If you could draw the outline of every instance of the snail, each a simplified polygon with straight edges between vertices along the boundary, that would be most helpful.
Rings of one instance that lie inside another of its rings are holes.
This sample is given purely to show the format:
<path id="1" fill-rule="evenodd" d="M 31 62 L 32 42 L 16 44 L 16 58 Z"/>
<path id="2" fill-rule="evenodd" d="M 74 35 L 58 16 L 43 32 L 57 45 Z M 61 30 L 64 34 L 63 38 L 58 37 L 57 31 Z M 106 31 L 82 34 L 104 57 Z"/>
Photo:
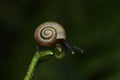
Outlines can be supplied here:
<path id="1" fill-rule="evenodd" d="M 36 28 L 34 33 L 34 37 L 36 41 L 39 45 L 39 47 L 48 47 L 46 48 L 51 47 L 53 47 L 51 46 L 57 45 L 61 46 L 62 50 L 63 51 L 69 49 L 72 53 L 73 55 L 74 53 L 73 48 L 74 48 L 81 51 L 82 53 L 83 51 L 75 46 L 72 45 L 67 42 L 66 41 L 66 33 L 63 27 L 63 26 L 56 22 L 48 21 L 49 22 L 45 22 L 40 25 Z"/>
<path id="2" fill-rule="evenodd" d="M 36 41 L 40 46 L 49 47 L 55 44 L 60 42 L 60 40 L 65 40 L 66 38 L 66 36 L 64 28 L 62 27 L 63 26 L 55 22 L 46 22 L 42 24 L 37 27 L 34 34 L 34 37 Z"/>

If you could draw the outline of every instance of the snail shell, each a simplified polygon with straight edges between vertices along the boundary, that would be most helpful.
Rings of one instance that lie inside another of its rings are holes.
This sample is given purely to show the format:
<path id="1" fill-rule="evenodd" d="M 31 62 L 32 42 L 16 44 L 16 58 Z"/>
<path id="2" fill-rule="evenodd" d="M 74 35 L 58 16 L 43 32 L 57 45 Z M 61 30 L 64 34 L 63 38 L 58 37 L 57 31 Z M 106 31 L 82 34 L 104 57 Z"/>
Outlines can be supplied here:
<path id="1" fill-rule="evenodd" d="M 48 47 L 53 45 L 61 41 L 61 40 L 65 40 L 66 38 L 65 30 L 64 30 L 63 26 L 55 22 L 45 22 L 43 23 L 37 27 L 34 33 L 34 37 L 37 43 L 41 46 Z"/>

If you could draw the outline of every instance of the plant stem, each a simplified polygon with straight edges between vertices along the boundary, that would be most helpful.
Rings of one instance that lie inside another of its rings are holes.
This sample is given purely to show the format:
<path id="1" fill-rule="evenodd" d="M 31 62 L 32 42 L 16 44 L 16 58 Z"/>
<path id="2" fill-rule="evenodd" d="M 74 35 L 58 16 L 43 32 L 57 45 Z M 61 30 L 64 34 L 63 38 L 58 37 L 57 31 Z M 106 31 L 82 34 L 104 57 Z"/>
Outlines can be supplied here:
<path id="1" fill-rule="evenodd" d="M 36 65 L 39 59 L 45 56 L 52 55 L 54 54 L 49 50 L 44 50 L 46 51 L 37 51 L 33 57 L 33 58 L 30 65 L 29 66 L 28 70 L 24 79 L 25 80 L 30 80 L 31 79 Z"/>

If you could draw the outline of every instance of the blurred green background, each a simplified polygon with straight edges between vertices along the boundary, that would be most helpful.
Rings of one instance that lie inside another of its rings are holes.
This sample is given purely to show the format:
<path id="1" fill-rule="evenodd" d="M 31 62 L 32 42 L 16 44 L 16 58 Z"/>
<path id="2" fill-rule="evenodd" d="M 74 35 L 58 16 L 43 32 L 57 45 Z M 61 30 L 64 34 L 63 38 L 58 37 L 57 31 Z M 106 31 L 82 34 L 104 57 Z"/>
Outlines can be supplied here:
<path id="1" fill-rule="evenodd" d="M 35 70 L 33 78 L 33 80 L 120 80 L 120 24 L 120 7 L 119 0 L 0 0 L 0 80 L 23 80 L 33 55 L 35 53 L 37 44 L 35 42 L 33 38 L 34 31 L 36 27 L 40 24 L 45 21 L 55 21 L 63 25 L 66 30 L 67 36 L 67 41 L 83 49 L 84 49 L 85 53 L 81 54 L 78 52 L 74 55 L 68 52 L 64 58 L 59 60 L 54 60 L 49 62 L 45 62 L 38 65 Z"/>

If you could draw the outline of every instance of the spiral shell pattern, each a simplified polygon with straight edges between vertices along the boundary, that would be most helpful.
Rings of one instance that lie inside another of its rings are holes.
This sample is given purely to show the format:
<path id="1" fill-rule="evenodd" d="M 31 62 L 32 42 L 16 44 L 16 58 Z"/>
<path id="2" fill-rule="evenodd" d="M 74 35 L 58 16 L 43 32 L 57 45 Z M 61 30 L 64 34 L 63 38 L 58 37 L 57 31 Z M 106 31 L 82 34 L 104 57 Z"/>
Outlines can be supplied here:
<path id="1" fill-rule="evenodd" d="M 66 37 L 65 32 L 62 26 L 59 24 L 55 22 L 46 22 L 37 27 L 36 31 L 35 29 L 34 37 L 37 43 L 41 46 L 48 47 L 52 45 L 57 44 L 55 43 L 62 39 L 65 39 Z"/>
<path id="2" fill-rule="evenodd" d="M 50 40 L 53 38 L 55 37 L 52 37 L 54 35 L 55 36 L 56 32 L 54 28 L 50 27 L 46 27 L 42 29 L 40 35 L 41 35 L 41 39 Z"/>
<path id="3" fill-rule="evenodd" d="M 41 44 L 39 45 L 44 46 L 49 46 L 55 43 L 56 41 L 56 30 L 52 27 L 48 26 L 44 28 L 41 28 L 39 37 Z"/>
<path id="4" fill-rule="evenodd" d="M 49 26 L 45 26 L 38 29 L 40 30 L 37 32 L 39 34 L 36 34 L 37 36 L 36 35 L 37 41 L 38 42 L 40 46 L 44 46 L 48 47 L 55 43 L 56 41 L 56 30 L 53 28 Z"/>

